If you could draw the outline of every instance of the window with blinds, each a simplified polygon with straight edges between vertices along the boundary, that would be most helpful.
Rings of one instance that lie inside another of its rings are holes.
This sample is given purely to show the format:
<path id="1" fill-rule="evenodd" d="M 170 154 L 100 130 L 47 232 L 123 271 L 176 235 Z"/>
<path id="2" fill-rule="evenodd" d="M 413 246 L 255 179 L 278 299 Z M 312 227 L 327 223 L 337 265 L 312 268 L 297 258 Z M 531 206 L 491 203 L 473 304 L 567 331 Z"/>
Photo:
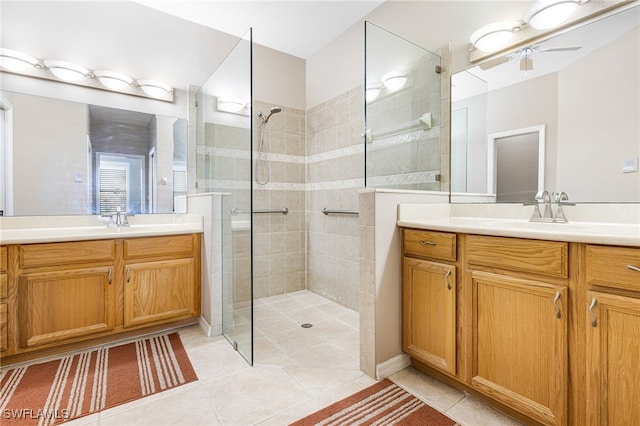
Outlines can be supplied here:
<path id="1" fill-rule="evenodd" d="M 174 198 L 177 196 L 187 196 L 187 170 L 173 169 L 173 194 Z"/>
<path id="2" fill-rule="evenodd" d="M 100 182 L 99 193 L 100 215 L 107 215 L 114 214 L 119 206 L 122 212 L 127 212 L 127 170 L 118 168 L 100 168 L 100 172 L 99 176 Z"/>

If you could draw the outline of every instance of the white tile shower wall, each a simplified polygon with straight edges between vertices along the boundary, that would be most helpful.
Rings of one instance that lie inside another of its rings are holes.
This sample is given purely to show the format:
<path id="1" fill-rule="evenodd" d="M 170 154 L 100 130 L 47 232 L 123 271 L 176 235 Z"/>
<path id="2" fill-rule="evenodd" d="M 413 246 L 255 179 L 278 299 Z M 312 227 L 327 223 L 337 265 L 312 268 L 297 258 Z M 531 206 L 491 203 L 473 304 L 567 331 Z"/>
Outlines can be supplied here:
<path id="1" fill-rule="evenodd" d="M 321 212 L 323 208 L 335 210 L 359 210 L 358 191 L 364 187 L 364 161 L 362 135 L 364 126 L 363 111 L 364 99 L 361 86 L 307 110 L 306 145 L 306 170 L 307 272 L 307 289 L 355 310 L 359 310 L 359 234 L 358 217 L 351 215 L 326 215 Z"/>
<path id="2" fill-rule="evenodd" d="M 254 298 L 268 297 L 305 289 L 305 194 L 305 111 L 260 101 L 254 101 L 254 131 L 253 136 L 254 166 L 257 155 L 262 120 L 257 116 L 258 111 L 268 114 L 272 106 L 282 107 L 282 112 L 272 115 L 269 119 L 265 129 L 264 140 L 268 160 L 270 167 L 270 178 L 267 184 L 261 185 L 254 180 L 253 185 L 254 210 L 281 209 L 285 206 L 289 212 L 285 215 L 278 213 L 254 214 L 253 230 L 254 234 Z"/>

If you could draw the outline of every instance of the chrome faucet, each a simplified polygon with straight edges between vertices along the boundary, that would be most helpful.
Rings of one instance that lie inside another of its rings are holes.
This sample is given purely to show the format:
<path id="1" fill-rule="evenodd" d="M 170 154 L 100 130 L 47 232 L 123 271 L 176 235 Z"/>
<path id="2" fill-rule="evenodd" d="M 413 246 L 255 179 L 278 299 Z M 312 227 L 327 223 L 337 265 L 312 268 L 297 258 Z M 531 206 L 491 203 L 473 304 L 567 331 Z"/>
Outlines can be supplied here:
<path id="1" fill-rule="evenodd" d="M 575 203 L 568 203 L 568 195 L 564 192 L 548 194 L 550 193 L 546 190 L 537 192 L 535 197 L 535 201 L 531 203 L 526 203 L 523 205 L 534 205 L 534 210 L 529 222 L 544 222 L 567 223 L 568 220 L 562 208 L 563 205 L 575 205 Z M 541 203 L 544 206 L 543 213 L 540 213 L 540 207 Z M 552 203 L 556 204 L 555 212 L 553 209 Z"/>
<path id="2" fill-rule="evenodd" d="M 110 220 L 107 227 L 129 227 L 130 225 L 128 222 L 128 217 L 135 215 L 129 214 L 122 212 L 120 207 L 116 207 L 116 214 L 110 216 Z"/>
<path id="3" fill-rule="evenodd" d="M 575 203 L 571 203 L 567 202 L 569 198 L 565 192 L 561 192 L 559 193 L 554 193 L 554 201 L 557 205 L 553 218 L 553 222 L 564 223 L 568 223 L 568 220 L 562 208 L 563 205 L 575 206 Z"/>

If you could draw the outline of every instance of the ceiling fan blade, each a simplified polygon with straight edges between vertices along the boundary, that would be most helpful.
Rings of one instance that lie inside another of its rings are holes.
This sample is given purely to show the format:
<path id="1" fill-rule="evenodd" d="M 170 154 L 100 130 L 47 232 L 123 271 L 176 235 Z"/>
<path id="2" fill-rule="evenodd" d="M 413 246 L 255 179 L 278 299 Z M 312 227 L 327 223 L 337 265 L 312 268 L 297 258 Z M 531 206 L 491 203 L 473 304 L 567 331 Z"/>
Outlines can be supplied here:
<path id="1" fill-rule="evenodd" d="M 502 64 L 509 61 L 510 59 L 509 57 L 505 56 L 497 58 L 484 62 L 479 65 L 480 68 L 485 71 L 494 67 Z"/>
<path id="2" fill-rule="evenodd" d="M 581 46 L 575 46 L 571 47 L 566 47 L 550 48 L 546 48 L 538 49 L 538 52 L 556 52 L 573 51 L 581 49 Z"/>

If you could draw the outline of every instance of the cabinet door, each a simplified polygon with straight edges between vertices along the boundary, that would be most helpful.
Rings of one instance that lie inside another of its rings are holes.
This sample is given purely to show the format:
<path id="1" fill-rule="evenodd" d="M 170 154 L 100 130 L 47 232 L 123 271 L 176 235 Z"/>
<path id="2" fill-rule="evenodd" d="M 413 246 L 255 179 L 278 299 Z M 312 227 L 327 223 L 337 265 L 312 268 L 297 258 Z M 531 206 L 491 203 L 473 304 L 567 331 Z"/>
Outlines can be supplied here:
<path id="1" fill-rule="evenodd" d="M 591 305 L 588 313 L 587 338 L 587 416 L 588 424 L 603 426 L 640 425 L 640 340 L 640 299 L 595 292 L 587 292 Z"/>
<path id="2" fill-rule="evenodd" d="M 543 424 L 552 425 L 566 424 L 568 367 L 567 350 L 567 291 L 565 286 L 555 286 L 531 280 L 519 279 L 501 275 L 472 271 L 473 297 L 473 319 L 472 386 L 495 399 L 517 410 Z"/>
<path id="3" fill-rule="evenodd" d="M 195 262 L 193 258 L 127 264 L 125 271 L 124 308 L 124 323 L 126 328 L 150 323 L 190 317 L 199 314 L 196 299 L 196 285 L 194 276 L 195 272 Z"/>
<path id="4" fill-rule="evenodd" d="M 455 266 L 410 258 L 404 258 L 403 283 L 403 350 L 416 359 L 453 376 L 456 372 L 456 271 Z"/>
<path id="5" fill-rule="evenodd" d="M 113 282 L 113 271 L 111 267 L 104 266 L 25 274 L 20 277 L 18 286 L 20 343 L 21 347 L 31 347 L 106 331 L 114 328 L 114 306 L 115 294 Z"/>

